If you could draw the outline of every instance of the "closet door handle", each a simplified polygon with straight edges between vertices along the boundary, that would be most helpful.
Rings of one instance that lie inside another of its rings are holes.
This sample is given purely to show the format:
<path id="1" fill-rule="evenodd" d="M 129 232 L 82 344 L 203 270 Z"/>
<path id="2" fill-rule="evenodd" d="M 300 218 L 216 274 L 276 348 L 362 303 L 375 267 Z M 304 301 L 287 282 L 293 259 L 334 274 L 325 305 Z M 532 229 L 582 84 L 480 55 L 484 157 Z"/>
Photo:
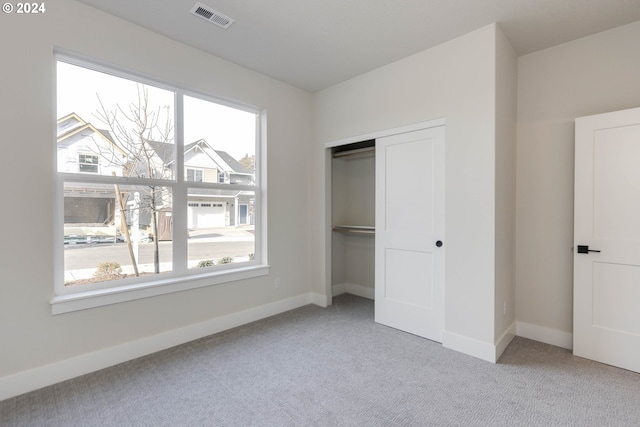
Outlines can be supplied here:
<path id="1" fill-rule="evenodd" d="M 436 247 L 441 247 L 443 246 L 443 242 L 440 240 L 439 240 L 435 242 Z"/>

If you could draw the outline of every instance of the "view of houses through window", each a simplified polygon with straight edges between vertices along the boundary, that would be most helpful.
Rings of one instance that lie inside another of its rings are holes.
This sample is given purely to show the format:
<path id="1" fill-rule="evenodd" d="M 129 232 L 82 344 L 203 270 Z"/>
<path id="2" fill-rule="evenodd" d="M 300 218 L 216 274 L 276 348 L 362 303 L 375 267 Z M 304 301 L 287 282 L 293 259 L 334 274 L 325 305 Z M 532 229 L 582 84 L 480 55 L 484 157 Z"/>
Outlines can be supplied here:
<path id="1" fill-rule="evenodd" d="M 80 286 L 84 289 L 140 281 L 158 274 L 172 276 L 229 269 L 236 265 L 256 264 L 256 220 L 259 208 L 257 200 L 259 185 L 256 179 L 257 113 L 227 106 L 165 86 L 151 84 L 117 76 L 59 60 L 57 66 L 57 178 L 60 202 L 59 227 L 63 237 L 64 288 Z M 176 122 L 181 123 L 182 132 L 176 132 Z"/>

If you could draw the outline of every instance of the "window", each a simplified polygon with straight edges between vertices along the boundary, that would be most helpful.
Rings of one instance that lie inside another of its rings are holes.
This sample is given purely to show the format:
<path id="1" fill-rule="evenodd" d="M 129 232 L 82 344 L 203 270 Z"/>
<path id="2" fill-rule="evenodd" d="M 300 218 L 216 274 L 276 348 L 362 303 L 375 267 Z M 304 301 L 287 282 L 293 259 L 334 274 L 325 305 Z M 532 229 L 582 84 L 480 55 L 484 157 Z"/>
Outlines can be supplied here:
<path id="1" fill-rule="evenodd" d="M 97 296 L 120 294 L 129 289 L 133 293 L 156 286 L 166 293 L 167 287 L 178 290 L 266 274 L 266 237 L 260 220 L 265 206 L 259 171 L 261 114 L 258 110 L 237 106 L 146 79 L 135 77 L 64 56 L 58 56 L 57 65 L 57 228 L 58 274 L 54 302 L 63 305 L 69 295 Z M 72 310 L 62 307 L 59 312 Z"/>
<path id="2" fill-rule="evenodd" d="M 79 172 L 98 173 L 98 167 L 99 157 L 96 155 L 79 154 L 79 158 L 78 162 L 79 168 Z"/>
<path id="3" fill-rule="evenodd" d="M 192 182 L 203 182 L 203 171 L 198 169 L 186 168 L 187 176 L 186 175 L 186 180 Z"/>

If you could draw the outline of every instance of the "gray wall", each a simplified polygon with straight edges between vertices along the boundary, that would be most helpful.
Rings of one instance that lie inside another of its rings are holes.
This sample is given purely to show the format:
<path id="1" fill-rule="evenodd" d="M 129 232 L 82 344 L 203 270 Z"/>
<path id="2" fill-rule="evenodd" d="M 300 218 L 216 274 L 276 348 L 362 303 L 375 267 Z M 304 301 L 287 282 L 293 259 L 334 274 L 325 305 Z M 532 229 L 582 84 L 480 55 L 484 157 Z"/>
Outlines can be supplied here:
<path id="1" fill-rule="evenodd" d="M 308 162 L 311 130 L 311 94 L 216 58 L 74 1 L 58 0 L 48 5 L 46 14 L 35 16 L 8 14 L 2 16 L 0 44 L 4 65 L 0 82 L 3 150 L 0 180 L 9 184 L 3 198 L 16 209 L 0 208 L 4 242 L 0 250 L 0 380 L 9 380 L 13 374 L 104 351 L 104 359 L 118 360 L 121 345 L 142 340 L 153 341 L 157 335 L 204 323 L 225 315 L 308 294 L 309 290 L 308 224 L 309 212 L 306 203 L 290 204 L 294 200 L 306 200 L 309 188 Z M 271 275 L 60 315 L 52 316 L 50 302 L 53 295 L 53 208 L 52 183 L 55 167 L 55 106 L 53 50 L 56 46 L 192 89 L 266 109 L 268 120 L 269 249 Z M 274 277 L 281 277 L 280 289 L 274 287 Z"/>
<path id="2" fill-rule="evenodd" d="M 518 334 L 566 347 L 572 346 L 573 264 L 573 184 L 574 162 L 574 118 L 583 116 L 640 106 L 640 22 L 631 24 L 521 57 L 518 61 L 517 199 L 517 244 L 516 253 Z"/>
<path id="3" fill-rule="evenodd" d="M 516 194 L 516 118 L 517 96 L 517 58 L 510 44 L 501 32 L 496 31 L 496 136 L 495 159 L 496 230 L 495 301 L 495 338 L 498 343 L 506 333 L 507 338 L 502 340 L 501 345 L 508 343 L 515 332 L 516 309 L 515 304 L 515 240 L 516 218 L 515 214 Z"/>

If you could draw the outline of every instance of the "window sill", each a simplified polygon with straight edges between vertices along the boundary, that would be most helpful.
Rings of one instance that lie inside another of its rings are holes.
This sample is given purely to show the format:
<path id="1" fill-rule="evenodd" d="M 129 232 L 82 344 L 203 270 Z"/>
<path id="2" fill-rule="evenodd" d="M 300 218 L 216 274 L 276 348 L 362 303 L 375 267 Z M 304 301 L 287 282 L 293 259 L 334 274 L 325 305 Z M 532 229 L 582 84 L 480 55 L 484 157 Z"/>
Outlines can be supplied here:
<path id="1" fill-rule="evenodd" d="M 267 275 L 269 271 L 269 265 L 259 265 L 213 273 L 194 275 L 147 282 L 140 284 L 103 289 L 56 296 L 51 301 L 52 314 L 55 315 L 129 301 L 192 289 Z"/>

